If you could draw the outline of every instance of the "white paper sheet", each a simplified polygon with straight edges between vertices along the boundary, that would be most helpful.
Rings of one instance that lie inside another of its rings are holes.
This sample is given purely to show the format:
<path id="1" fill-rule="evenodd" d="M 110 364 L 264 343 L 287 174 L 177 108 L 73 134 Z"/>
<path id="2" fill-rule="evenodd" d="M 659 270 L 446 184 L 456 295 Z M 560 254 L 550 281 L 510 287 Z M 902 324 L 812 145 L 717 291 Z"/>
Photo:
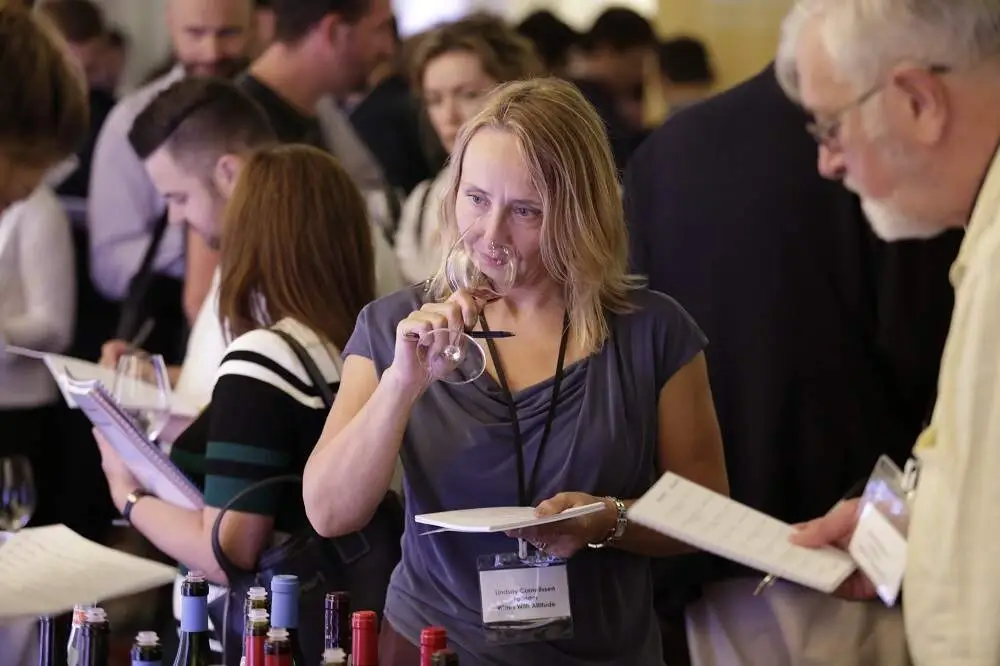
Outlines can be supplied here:
<path id="1" fill-rule="evenodd" d="M 67 389 L 66 378 L 67 371 L 72 378 L 81 381 L 98 380 L 110 391 L 115 387 L 116 371 L 85 360 L 56 354 L 44 354 L 42 358 L 59 387 L 66 404 L 73 409 L 79 408 L 72 395 Z M 171 391 L 169 399 L 171 414 L 193 419 L 198 416 L 200 409 L 193 400 L 184 395 Z M 147 404 L 124 405 L 129 409 L 137 409 L 156 404 L 159 400 L 157 390 L 151 385 L 142 385 L 146 390 L 131 391 L 138 402 Z"/>
<path id="2" fill-rule="evenodd" d="M 74 605 L 107 600 L 140 592 L 170 583 L 176 574 L 175 568 L 108 548 L 87 540 L 63 525 L 24 529 L 0 542 L 0 618 L 29 617 L 58 614 L 71 610 Z"/>
<path id="3" fill-rule="evenodd" d="M 533 507 L 493 507 L 451 511 L 417 515 L 414 520 L 418 523 L 438 527 L 443 531 L 450 531 L 472 533 L 493 533 L 538 526 L 575 518 L 602 510 L 606 506 L 602 501 L 569 509 L 553 516 L 535 518 Z"/>
<path id="4" fill-rule="evenodd" d="M 796 546 L 788 541 L 794 529 L 788 524 L 671 473 L 666 473 L 629 511 L 629 519 L 648 528 L 741 564 L 826 593 L 834 591 L 857 567 L 848 553 L 832 548 L 814 550 Z"/>

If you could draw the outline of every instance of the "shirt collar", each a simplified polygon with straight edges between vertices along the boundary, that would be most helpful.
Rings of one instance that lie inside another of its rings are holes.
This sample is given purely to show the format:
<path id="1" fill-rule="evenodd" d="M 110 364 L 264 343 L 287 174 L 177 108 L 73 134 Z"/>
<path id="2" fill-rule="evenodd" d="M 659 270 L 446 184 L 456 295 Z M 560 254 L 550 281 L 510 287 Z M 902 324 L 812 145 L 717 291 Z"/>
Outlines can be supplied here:
<path id="1" fill-rule="evenodd" d="M 1000 150 L 996 151 L 984 177 L 967 227 L 965 236 L 956 259 L 950 268 L 949 279 L 956 290 L 966 275 L 983 238 L 988 234 L 991 227 L 1000 222 L 1000 171 Z"/>

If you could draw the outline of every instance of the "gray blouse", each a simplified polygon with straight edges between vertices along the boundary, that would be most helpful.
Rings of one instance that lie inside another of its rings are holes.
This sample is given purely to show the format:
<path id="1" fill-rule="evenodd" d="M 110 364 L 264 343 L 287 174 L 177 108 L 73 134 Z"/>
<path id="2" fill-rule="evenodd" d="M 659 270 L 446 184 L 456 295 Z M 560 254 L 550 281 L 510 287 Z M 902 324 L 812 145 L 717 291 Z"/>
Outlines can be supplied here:
<path id="1" fill-rule="evenodd" d="M 401 445 L 407 518 L 401 560 L 392 577 L 384 614 L 397 632 L 417 644 L 422 627 L 436 625 L 447 628 L 450 647 L 458 652 L 461 662 L 481 666 L 662 666 L 661 640 L 654 611 L 649 558 L 612 548 L 580 551 L 567 562 L 575 637 L 567 640 L 499 646 L 487 644 L 482 627 L 477 556 L 516 551 L 516 542 L 502 534 L 485 535 L 446 533 L 421 536 L 425 528 L 414 523 L 415 514 L 489 506 L 518 505 L 515 439 L 503 390 L 487 373 L 465 386 L 435 382 L 416 404 Z M 631 295 L 635 311 L 609 317 L 612 338 L 595 354 L 566 367 L 550 437 L 540 461 L 532 506 L 565 490 L 638 499 L 657 478 L 657 405 L 660 391 L 669 378 L 708 344 L 692 318 L 672 298 L 642 288 Z M 358 354 L 372 360 L 380 377 L 393 360 L 396 324 L 423 304 L 423 288 L 413 287 L 375 301 L 363 309 L 344 355 Z M 513 394 L 524 443 L 525 469 L 533 469 L 552 394 L 552 378 Z"/>

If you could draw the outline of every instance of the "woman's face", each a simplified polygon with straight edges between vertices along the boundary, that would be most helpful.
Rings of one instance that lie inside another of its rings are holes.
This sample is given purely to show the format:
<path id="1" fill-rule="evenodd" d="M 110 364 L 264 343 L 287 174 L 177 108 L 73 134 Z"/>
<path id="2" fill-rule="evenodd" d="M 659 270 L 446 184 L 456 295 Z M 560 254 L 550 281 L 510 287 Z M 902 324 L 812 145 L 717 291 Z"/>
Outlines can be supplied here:
<path id="1" fill-rule="evenodd" d="M 429 61 L 425 68 L 422 81 L 424 102 L 430 121 L 444 148 L 450 153 L 460 127 L 481 109 L 485 96 L 498 82 L 483 71 L 481 60 L 470 51 L 455 51 L 443 54 Z"/>
<path id="2" fill-rule="evenodd" d="M 528 169 L 514 136 L 502 129 L 484 128 L 477 131 L 466 148 L 462 164 L 456 203 L 456 218 L 459 234 L 466 234 L 465 243 L 473 252 L 477 259 L 476 263 L 489 275 L 491 262 L 495 264 L 497 253 L 492 248 L 503 245 L 511 249 L 517 259 L 519 283 L 532 282 L 545 272 L 540 255 L 540 244 L 543 213 L 541 197 L 531 182 Z"/>

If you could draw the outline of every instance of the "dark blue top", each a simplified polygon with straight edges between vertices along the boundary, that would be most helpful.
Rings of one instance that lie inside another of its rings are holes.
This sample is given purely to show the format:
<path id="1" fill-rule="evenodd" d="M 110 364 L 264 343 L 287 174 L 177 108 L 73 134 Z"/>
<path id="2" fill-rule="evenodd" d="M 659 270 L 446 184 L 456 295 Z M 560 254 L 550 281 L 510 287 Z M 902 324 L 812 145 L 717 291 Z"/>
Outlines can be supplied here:
<path id="1" fill-rule="evenodd" d="M 416 644 L 422 627 L 436 624 L 447 628 L 450 644 L 463 662 L 485 666 L 559 666 L 563 664 L 613 666 L 662 666 L 661 641 L 653 609 L 650 559 L 613 548 L 581 551 L 567 562 L 575 638 L 568 640 L 497 647 L 487 644 L 482 628 L 477 556 L 516 551 L 516 543 L 502 534 L 483 535 L 444 533 L 423 537 L 413 515 L 447 510 L 518 505 L 515 443 L 503 390 L 491 376 L 486 374 L 466 386 L 434 382 L 415 406 L 401 446 L 407 517 L 402 560 L 392 577 L 384 614 L 397 631 Z M 552 430 L 539 468 L 532 506 L 564 490 L 632 499 L 641 496 L 657 478 L 657 405 L 660 391 L 669 378 L 703 349 L 707 342 L 695 323 L 673 299 L 643 288 L 630 295 L 636 310 L 625 315 L 608 314 L 612 337 L 597 353 L 566 367 Z M 412 287 L 373 302 L 363 310 L 345 352 L 371 358 L 379 375 L 392 363 L 397 323 L 422 304 L 422 289 Z M 530 470 L 534 465 L 551 398 L 552 378 L 514 394 L 525 450 L 525 467 Z"/>

